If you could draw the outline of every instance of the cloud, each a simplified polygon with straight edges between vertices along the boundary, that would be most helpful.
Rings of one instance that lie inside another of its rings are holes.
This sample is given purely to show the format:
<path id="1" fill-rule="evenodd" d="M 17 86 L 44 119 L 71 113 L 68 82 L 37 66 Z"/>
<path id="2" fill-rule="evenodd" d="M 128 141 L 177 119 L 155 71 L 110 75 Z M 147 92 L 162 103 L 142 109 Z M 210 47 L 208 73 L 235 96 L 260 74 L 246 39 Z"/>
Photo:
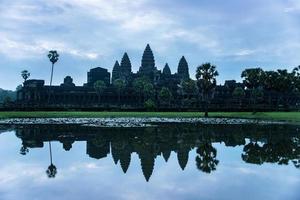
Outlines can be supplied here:
<path id="1" fill-rule="evenodd" d="M 146 44 L 149 42 L 155 54 L 156 63 L 159 68 L 166 62 L 170 64 L 171 70 L 175 71 L 181 54 L 186 56 L 190 65 L 190 71 L 194 72 L 197 65 L 202 62 L 213 62 L 218 61 L 222 66 L 224 62 L 237 71 L 242 71 L 243 65 L 265 65 L 269 67 L 281 65 L 288 66 L 299 65 L 300 59 L 298 53 L 300 49 L 300 21 L 297 15 L 300 6 L 297 0 L 269 0 L 263 1 L 255 0 L 239 2 L 234 0 L 209 2 L 203 1 L 188 1 L 168 0 L 162 1 L 140 0 L 42 0 L 33 0 L 21 1 L 1 0 L 0 9 L 0 66 L 8 66 L 21 65 L 34 63 L 31 69 L 37 69 L 43 64 L 38 62 L 38 58 L 44 57 L 48 50 L 57 49 L 62 55 L 66 55 L 64 62 L 72 65 L 73 69 L 78 69 L 74 78 L 75 84 L 82 84 L 84 79 L 78 75 L 87 72 L 87 66 L 100 65 L 111 71 L 114 61 L 122 56 L 124 51 L 128 51 L 135 71 L 139 68 L 141 56 Z M 223 73 L 227 78 L 235 79 L 238 72 L 227 74 L 226 70 L 218 69 L 222 77 Z M 7 77 L 15 76 L 11 69 L 4 72 Z M 32 71 L 37 77 L 44 78 L 41 71 Z M 61 68 L 60 74 L 70 74 L 67 68 Z M 15 87 L 16 78 L 4 85 L 11 85 Z M 80 79 L 80 83 L 75 82 Z"/>

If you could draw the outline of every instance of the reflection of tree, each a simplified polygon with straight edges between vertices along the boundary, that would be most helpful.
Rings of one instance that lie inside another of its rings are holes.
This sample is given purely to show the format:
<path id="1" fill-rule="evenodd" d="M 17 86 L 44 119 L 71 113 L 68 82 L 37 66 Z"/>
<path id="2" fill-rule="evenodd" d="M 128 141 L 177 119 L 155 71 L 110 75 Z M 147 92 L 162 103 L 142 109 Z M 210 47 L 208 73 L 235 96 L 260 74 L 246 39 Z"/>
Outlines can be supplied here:
<path id="1" fill-rule="evenodd" d="M 23 144 L 21 148 L 20 149 L 20 153 L 21 155 L 25 155 L 29 152 L 29 148 L 25 145 Z"/>
<path id="2" fill-rule="evenodd" d="M 274 138 L 272 141 L 272 139 L 268 140 L 265 144 L 261 145 L 261 146 L 256 143 L 258 142 L 251 142 L 244 147 L 243 151 L 242 158 L 245 162 L 253 164 L 257 164 L 261 165 L 265 162 L 270 163 L 276 163 L 280 165 L 288 165 L 291 160 L 292 162 L 296 168 L 300 168 L 300 151 L 299 138 L 296 137 L 287 139 L 289 138 L 279 140 Z"/>
<path id="3" fill-rule="evenodd" d="M 47 170 L 46 169 L 46 173 L 49 179 L 50 178 L 55 178 L 55 177 L 57 173 L 57 169 L 55 165 L 53 165 L 52 158 L 52 154 L 51 141 L 49 141 L 49 145 L 50 159 L 50 164 Z"/>
<path id="4" fill-rule="evenodd" d="M 245 152 L 242 155 L 242 159 L 246 162 L 248 163 L 257 164 L 261 165 L 264 161 L 262 150 L 262 146 L 261 148 L 257 143 L 258 142 L 250 142 L 249 144 L 245 145 L 243 151 Z"/>
<path id="5" fill-rule="evenodd" d="M 57 169 L 55 165 L 52 164 L 51 163 L 46 171 L 47 176 L 50 178 L 55 178 L 55 177 L 57 173 Z"/>
<path id="6" fill-rule="evenodd" d="M 216 170 L 216 166 L 217 166 L 219 162 L 220 161 L 216 159 L 217 154 L 217 150 L 213 147 L 211 143 L 202 143 L 198 148 L 196 152 L 198 153 L 198 154 L 196 158 L 196 165 L 198 169 L 206 173 L 211 173 L 211 172 Z"/>
<path id="7" fill-rule="evenodd" d="M 300 147 L 299 134 L 293 126 L 272 125 L 268 126 L 242 125 L 205 125 L 173 124 L 142 128 L 102 128 L 70 126 L 32 126 L 17 128 L 16 132 L 16 136 L 22 140 L 22 146 L 19 152 L 23 155 L 27 154 L 29 148 L 42 148 L 45 142 L 51 141 L 60 141 L 66 150 L 70 149 L 74 141 L 87 141 L 87 153 L 91 158 L 102 159 L 111 153 L 114 162 L 120 166 L 125 173 L 128 171 L 131 160 L 131 154 L 136 153 L 140 158 L 142 171 L 147 181 L 149 180 L 154 170 L 156 158 L 162 156 L 167 162 L 174 151 L 177 155 L 177 159 L 181 169 L 185 169 L 188 162 L 189 151 L 197 147 L 196 165 L 198 169 L 206 173 L 210 173 L 216 169 L 219 162 L 217 159 L 217 150 L 211 145 L 214 143 L 222 143 L 226 146 L 244 146 L 242 157 L 244 162 L 256 164 L 270 163 L 283 164 L 293 164 L 296 168 L 300 168 Z M 48 177 L 55 177 L 57 170 L 52 161 L 51 143 L 49 142 L 50 158 L 51 162 L 47 171 Z"/>

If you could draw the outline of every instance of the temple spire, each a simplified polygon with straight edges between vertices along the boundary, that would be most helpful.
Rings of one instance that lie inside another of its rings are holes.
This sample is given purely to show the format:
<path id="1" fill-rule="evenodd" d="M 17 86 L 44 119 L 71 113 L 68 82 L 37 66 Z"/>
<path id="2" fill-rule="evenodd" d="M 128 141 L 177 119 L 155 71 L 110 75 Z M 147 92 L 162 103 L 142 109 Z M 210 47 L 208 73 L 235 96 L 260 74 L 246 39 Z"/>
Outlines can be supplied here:
<path id="1" fill-rule="evenodd" d="M 184 56 L 183 55 L 179 62 L 178 67 L 177 73 L 180 79 L 182 80 L 186 80 L 190 78 L 189 73 L 188 63 L 187 62 Z"/>
<path id="2" fill-rule="evenodd" d="M 171 75 L 171 71 L 169 67 L 168 63 L 166 63 L 164 68 L 163 69 L 163 74 L 167 76 Z"/>
<path id="3" fill-rule="evenodd" d="M 130 60 L 128 54 L 125 52 L 121 61 L 121 65 L 120 66 L 122 71 L 129 73 L 131 72 L 131 68 L 132 68 Z"/>
<path id="4" fill-rule="evenodd" d="M 141 66 L 139 70 L 140 73 L 144 75 L 152 75 L 155 70 L 155 62 L 153 53 L 149 44 L 148 43 L 145 49 L 142 57 Z"/>
<path id="5" fill-rule="evenodd" d="M 116 61 L 113 68 L 112 73 L 112 82 L 116 81 L 115 80 L 120 78 L 120 66 L 118 61 Z"/>

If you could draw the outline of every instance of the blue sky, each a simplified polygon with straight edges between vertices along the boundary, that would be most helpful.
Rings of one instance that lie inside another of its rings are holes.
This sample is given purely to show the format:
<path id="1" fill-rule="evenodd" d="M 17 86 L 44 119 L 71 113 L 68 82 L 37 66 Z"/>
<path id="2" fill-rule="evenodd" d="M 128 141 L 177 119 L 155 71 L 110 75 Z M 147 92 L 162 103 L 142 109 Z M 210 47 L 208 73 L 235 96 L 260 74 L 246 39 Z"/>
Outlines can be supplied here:
<path id="1" fill-rule="evenodd" d="M 204 0 L 200 1 L 192 0 L 187 1 L 181 0 L 49 0 L 0 0 L 0 88 L 13 89 L 22 82 L 20 71 L 27 68 L 31 73 L 31 78 L 44 79 L 49 83 L 50 67 L 46 52 L 55 48 L 60 54 L 60 59 L 55 67 L 54 84 L 60 84 L 65 76 L 71 75 L 76 85 L 82 85 L 86 80 L 86 72 L 93 67 L 103 67 L 111 71 L 115 60 L 120 60 L 125 50 L 129 54 L 133 67 L 134 73 L 139 68 L 143 51 L 147 43 L 150 43 L 155 56 L 157 69 L 162 69 L 165 63 L 169 63 L 172 73 L 176 71 L 180 56 L 185 55 L 189 64 L 191 77 L 194 78 L 195 70 L 197 66 L 205 62 L 210 62 L 216 65 L 219 72 L 218 82 L 221 83 L 225 80 L 230 79 L 240 80 L 241 71 L 248 67 L 262 67 L 263 69 L 292 68 L 300 65 L 300 1 L 296 0 Z"/>

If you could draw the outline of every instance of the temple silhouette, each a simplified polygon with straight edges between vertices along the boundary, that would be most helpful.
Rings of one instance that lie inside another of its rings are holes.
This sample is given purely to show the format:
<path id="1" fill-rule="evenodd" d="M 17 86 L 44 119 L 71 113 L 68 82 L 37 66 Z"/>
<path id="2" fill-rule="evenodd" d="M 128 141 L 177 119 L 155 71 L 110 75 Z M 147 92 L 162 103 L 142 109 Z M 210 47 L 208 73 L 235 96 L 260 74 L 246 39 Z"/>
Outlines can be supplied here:
<path id="1" fill-rule="evenodd" d="M 0 126 L 0 130 L 15 130 L 16 136 L 22 140 L 22 144 L 20 152 L 23 156 L 29 153 L 31 148 L 47 148 L 47 143 L 54 142 L 60 142 L 65 150 L 69 151 L 75 142 L 86 142 L 86 154 L 90 157 L 96 159 L 104 159 L 111 153 L 112 162 L 120 166 L 121 170 L 126 173 L 130 166 L 131 158 L 131 153 L 136 153 L 140 159 L 141 169 L 146 181 L 149 181 L 155 167 L 155 161 L 158 157 L 162 157 L 167 163 L 172 152 L 176 154 L 179 170 L 184 170 L 190 158 L 199 170 L 205 173 L 211 173 L 216 170 L 219 163 L 217 153 L 217 149 L 213 147 L 213 143 L 222 143 L 227 147 L 243 146 L 243 150 L 241 153 L 241 159 L 246 162 L 253 164 L 274 163 L 282 165 L 293 164 L 296 168 L 300 168 L 300 134 L 297 126 L 279 125 L 266 125 L 258 126 L 249 124 L 239 125 L 199 125 L 191 124 L 189 125 L 165 125 L 156 127 L 138 128 L 107 128 L 87 127 L 75 125 L 40 125 L 4 126 Z M 195 148 L 197 154 L 196 158 L 191 158 L 189 153 Z M 52 157 L 50 166 L 54 169 L 52 162 Z"/>
<path id="2" fill-rule="evenodd" d="M 147 108 L 146 104 L 151 100 L 150 106 L 154 107 L 161 110 L 202 110 L 204 105 L 198 90 L 187 84 L 196 84 L 196 82 L 190 78 L 188 62 L 183 55 L 179 61 L 176 73 L 172 73 L 167 62 L 162 70 L 157 69 L 154 56 L 149 44 L 148 44 L 143 53 L 139 69 L 136 73 L 132 72 L 132 65 L 128 54 L 125 52 L 120 62 L 116 61 L 112 70 L 112 74 L 106 69 L 99 67 L 94 68 L 87 72 L 87 82 L 82 86 L 76 86 L 73 82 L 73 78 L 67 75 L 59 86 L 53 86 L 45 85 L 45 80 L 37 80 L 33 79 L 25 81 L 22 88 L 17 92 L 17 101 L 13 108 L 28 109 L 32 110 L 37 109 L 88 109 L 93 110 L 97 109 L 108 110 L 118 109 L 131 110 L 139 110 Z M 228 80 L 222 85 L 217 85 L 213 92 L 213 97 L 209 105 L 209 110 L 228 110 L 232 111 L 237 110 L 251 110 L 251 95 L 249 91 L 245 90 L 245 95 L 240 98 L 234 96 L 233 91 L 237 88 L 245 89 L 244 83 L 238 83 L 234 80 Z M 258 110 L 273 110 L 278 109 L 278 105 L 284 105 L 284 109 L 295 109 L 299 102 L 299 98 L 296 94 L 290 93 L 280 93 L 272 91 L 264 91 L 264 97 L 257 100 L 257 104 Z M 167 88 L 170 93 L 169 99 L 165 100 L 160 97 L 160 93 L 163 88 Z M 94 87 L 98 80 L 103 83 L 99 90 Z M 188 89 L 183 88 L 185 83 Z"/>

